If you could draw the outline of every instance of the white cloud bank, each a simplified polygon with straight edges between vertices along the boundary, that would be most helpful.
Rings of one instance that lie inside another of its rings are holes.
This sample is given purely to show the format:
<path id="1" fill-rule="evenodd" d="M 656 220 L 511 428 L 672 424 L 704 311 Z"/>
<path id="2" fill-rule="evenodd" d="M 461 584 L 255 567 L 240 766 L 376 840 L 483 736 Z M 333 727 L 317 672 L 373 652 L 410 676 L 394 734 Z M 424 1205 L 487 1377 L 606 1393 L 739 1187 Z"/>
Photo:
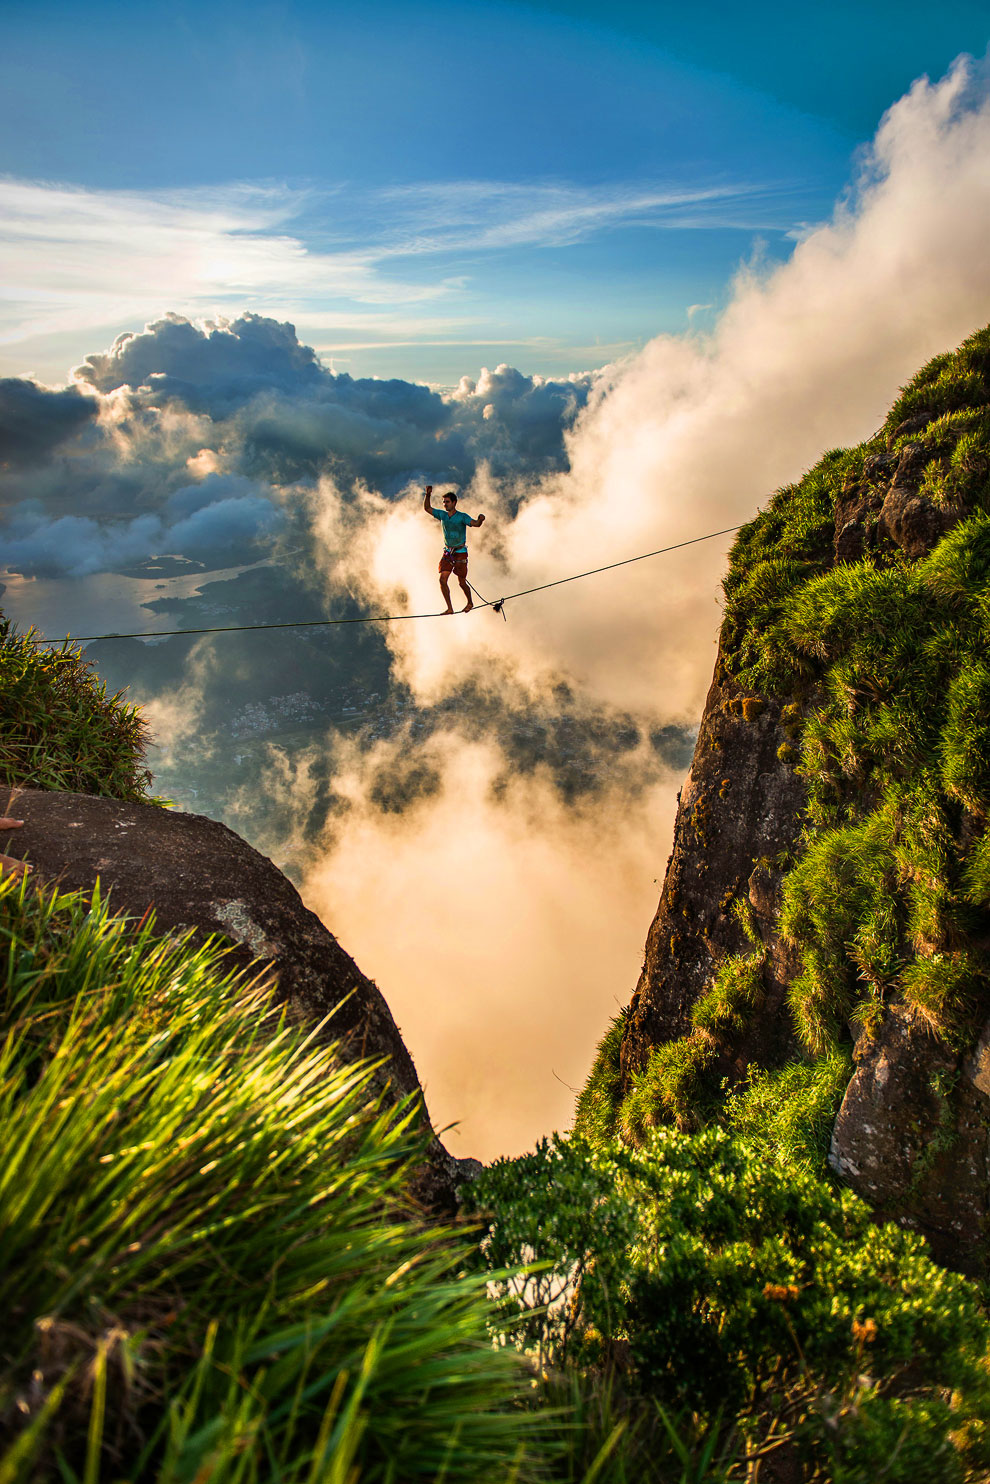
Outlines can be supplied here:
<path id="1" fill-rule="evenodd" d="M 521 589 L 750 518 L 773 489 L 796 478 L 829 447 L 859 441 L 880 425 L 899 387 L 924 362 L 990 320 L 990 109 L 986 67 L 962 60 L 936 85 L 923 79 L 886 114 L 853 188 L 829 222 L 807 233 L 785 266 L 741 273 L 730 305 L 709 338 L 659 338 L 616 373 L 610 393 L 587 407 L 568 437 L 571 472 L 549 477 L 513 519 L 481 475 L 460 502 L 471 514 L 485 508 L 491 523 L 472 537 L 471 577 L 486 597 Z M 459 1150 L 486 1156 L 516 1150 L 568 1116 L 572 1098 L 553 1078 L 579 1083 L 617 998 L 628 998 L 657 890 L 672 828 L 672 790 L 630 808 L 621 789 L 600 797 L 593 819 L 562 816 L 548 790 L 492 791 L 501 760 L 480 748 L 468 754 L 450 739 L 445 790 L 396 824 L 357 808 L 305 891 L 355 957 L 380 979 L 427 1082 L 435 1118 L 463 1123 Z M 701 546 L 509 604 L 506 625 L 487 612 L 420 625 L 393 626 L 389 636 L 400 670 L 422 699 L 436 700 L 466 673 L 495 686 L 506 667 L 538 694 L 564 676 L 589 700 L 622 705 L 644 719 L 698 718 L 712 670 L 719 584 L 727 542 Z M 352 576 L 386 600 L 404 588 L 415 612 L 436 605 L 436 535 L 413 498 L 401 509 L 368 496 L 365 533 Z M 367 796 L 358 776 L 349 783 L 356 799 Z"/>

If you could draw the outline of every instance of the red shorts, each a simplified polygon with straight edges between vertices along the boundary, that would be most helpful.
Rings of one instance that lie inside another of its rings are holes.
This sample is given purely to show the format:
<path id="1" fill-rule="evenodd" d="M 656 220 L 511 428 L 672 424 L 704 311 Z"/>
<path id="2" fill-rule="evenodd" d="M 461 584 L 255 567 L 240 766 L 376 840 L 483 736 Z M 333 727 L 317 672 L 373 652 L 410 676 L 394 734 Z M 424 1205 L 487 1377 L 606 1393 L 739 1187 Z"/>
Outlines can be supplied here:
<path id="1" fill-rule="evenodd" d="M 440 560 L 438 571 L 442 574 L 451 572 L 459 578 L 466 579 L 468 567 L 468 555 L 466 551 L 457 552 L 445 550 Z"/>

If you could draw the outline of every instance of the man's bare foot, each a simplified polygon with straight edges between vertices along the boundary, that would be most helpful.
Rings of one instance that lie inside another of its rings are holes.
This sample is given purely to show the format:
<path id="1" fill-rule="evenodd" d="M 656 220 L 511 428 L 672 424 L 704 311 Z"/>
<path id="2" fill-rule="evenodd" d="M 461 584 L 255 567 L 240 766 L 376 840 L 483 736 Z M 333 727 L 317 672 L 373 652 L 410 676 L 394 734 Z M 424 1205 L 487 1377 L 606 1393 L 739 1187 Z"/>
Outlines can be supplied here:
<path id="1" fill-rule="evenodd" d="M 462 611 L 462 612 L 467 613 L 473 609 L 473 602 L 468 601 L 468 603 Z"/>
<path id="2" fill-rule="evenodd" d="M 453 615 L 454 611 L 452 607 L 449 607 L 444 610 L 444 616 L 449 615 Z"/>
<path id="3" fill-rule="evenodd" d="M 0 853 L 0 875 L 7 874 L 15 876 L 24 875 L 32 869 L 29 865 L 13 857 Z M 25 821 L 5 816 L 0 818 L 0 832 L 4 832 L 23 827 Z"/>
<path id="4" fill-rule="evenodd" d="M 7 874 L 16 877 L 27 874 L 31 870 L 31 866 L 16 858 L 0 853 L 0 876 Z M 21 827 L 24 821 L 3 817 L 0 821 L 0 830 L 8 830 Z"/>

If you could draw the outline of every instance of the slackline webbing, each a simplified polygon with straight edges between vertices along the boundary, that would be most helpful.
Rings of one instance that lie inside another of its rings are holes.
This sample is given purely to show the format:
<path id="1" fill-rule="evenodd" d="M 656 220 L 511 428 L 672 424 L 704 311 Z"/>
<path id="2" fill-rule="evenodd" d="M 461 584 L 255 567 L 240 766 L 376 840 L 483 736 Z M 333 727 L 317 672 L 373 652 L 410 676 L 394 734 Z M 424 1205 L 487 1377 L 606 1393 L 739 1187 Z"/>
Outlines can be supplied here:
<path id="1" fill-rule="evenodd" d="M 48 639 L 41 636 L 30 636 L 38 644 L 59 644 L 67 642 L 86 643 L 118 638 L 137 638 L 142 639 L 298 628 L 311 628 L 373 623 L 387 623 L 447 616 L 445 610 L 435 613 L 380 615 L 368 615 L 356 617 L 189 629 L 145 631 L 129 633 L 112 633 L 89 636 L 66 636 L 65 640 Z M 743 525 L 737 525 L 662 548 L 511 594 L 494 601 L 485 600 L 472 588 L 481 606 L 488 606 L 505 617 L 504 606 L 507 602 L 683 548 L 741 530 Z"/>

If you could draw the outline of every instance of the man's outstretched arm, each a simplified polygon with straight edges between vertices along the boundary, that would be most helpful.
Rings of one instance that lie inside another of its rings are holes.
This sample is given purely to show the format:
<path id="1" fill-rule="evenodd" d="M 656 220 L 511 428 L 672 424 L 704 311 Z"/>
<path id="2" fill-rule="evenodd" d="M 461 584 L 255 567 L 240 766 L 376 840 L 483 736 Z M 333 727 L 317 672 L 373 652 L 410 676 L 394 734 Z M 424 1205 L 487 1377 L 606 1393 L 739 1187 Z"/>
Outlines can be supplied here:
<path id="1" fill-rule="evenodd" d="M 480 527 L 485 521 L 485 514 L 481 514 L 467 523 L 474 527 Z"/>
<path id="2" fill-rule="evenodd" d="M 433 514 L 433 509 L 431 499 L 433 486 L 428 484 L 425 488 L 424 499 L 424 510 L 429 513 Z"/>

